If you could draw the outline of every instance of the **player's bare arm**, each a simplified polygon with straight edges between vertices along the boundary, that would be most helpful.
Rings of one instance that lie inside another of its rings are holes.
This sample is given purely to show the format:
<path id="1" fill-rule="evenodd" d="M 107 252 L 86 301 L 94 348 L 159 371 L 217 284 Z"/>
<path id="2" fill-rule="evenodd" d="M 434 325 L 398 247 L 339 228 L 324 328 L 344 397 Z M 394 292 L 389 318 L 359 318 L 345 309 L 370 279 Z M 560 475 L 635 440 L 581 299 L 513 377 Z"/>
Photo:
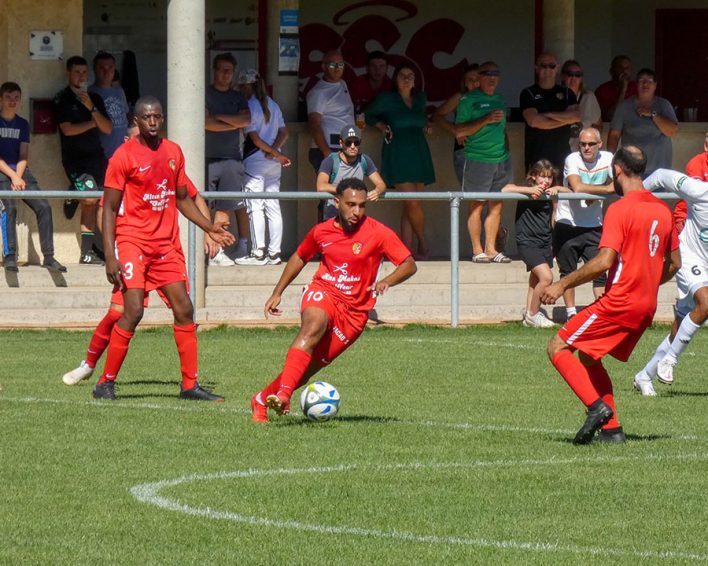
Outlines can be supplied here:
<path id="1" fill-rule="evenodd" d="M 212 239 L 210 235 L 205 233 L 204 238 L 204 242 L 205 252 L 209 258 L 213 258 L 218 253 L 220 246 Z M 203 215 L 208 218 L 210 217 L 210 210 L 204 198 L 198 193 L 194 196 L 194 203 L 202 214 Z M 228 221 L 223 226 L 226 230 L 228 227 Z"/>
<path id="2" fill-rule="evenodd" d="M 193 200 L 188 197 L 186 186 L 181 186 L 177 188 L 176 196 L 177 208 L 186 218 L 198 226 L 216 242 L 222 246 L 228 246 L 234 243 L 235 239 L 233 235 L 225 229 L 221 223 L 212 224 L 207 216 L 204 216 L 197 207 Z"/>
<path id="3" fill-rule="evenodd" d="M 123 267 L 115 256 L 115 236 L 116 220 L 123 196 L 123 192 L 113 188 L 106 187 L 104 190 L 102 220 L 103 240 L 106 263 L 106 275 L 109 282 L 118 287 L 122 292 L 126 289 L 122 278 L 123 272 Z"/>
<path id="4" fill-rule="evenodd" d="M 613 248 L 603 247 L 595 257 L 586 263 L 579 269 L 562 278 L 557 282 L 547 287 L 541 297 L 542 304 L 554 304 L 560 296 L 561 297 L 566 290 L 571 289 L 595 279 L 601 274 L 609 270 L 614 263 L 617 257 L 617 253 Z"/>
<path id="5" fill-rule="evenodd" d="M 404 282 L 417 272 L 417 266 L 412 256 L 408 256 L 403 262 L 399 264 L 393 272 L 386 277 L 380 280 L 370 287 L 369 290 L 371 290 L 378 295 L 383 295 L 389 288 Z"/>
<path id="6" fill-rule="evenodd" d="M 265 303 L 264 312 L 266 320 L 269 315 L 280 316 L 283 312 L 277 308 L 281 301 L 282 294 L 285 290 L 299 274 L 307 263 L 295 252 L 291 257 L 287 263 L 270 297 Z"/>
<path id="7" fill-rule="evenodd" d="M 660 284 L 663 284 L 669 281 L 681 267 L 681 257 L 679 248 L 667 252 L 664 263 L 664 273 L 663 271 Z"/>

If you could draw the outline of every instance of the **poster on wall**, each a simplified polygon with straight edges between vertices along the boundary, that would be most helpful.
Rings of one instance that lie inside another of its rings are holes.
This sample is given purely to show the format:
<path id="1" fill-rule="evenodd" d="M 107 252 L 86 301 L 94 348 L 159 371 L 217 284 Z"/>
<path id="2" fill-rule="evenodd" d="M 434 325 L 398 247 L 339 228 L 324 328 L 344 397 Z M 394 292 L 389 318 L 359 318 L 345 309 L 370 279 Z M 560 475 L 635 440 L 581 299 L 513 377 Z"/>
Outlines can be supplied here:
<path id="1" fill-rule="evenodd" d="M 299 37 L 299 10 L 288 9 L 280 10 L 279 60 L 278 58 L 278 70 L 280 75 L 297 75 L 299 67 L 300 50 Z"/>
<path id="2" fill-rule="evenodd" d="M 63 60 L 63 44 L 64 32 L 53 30 L 51 31 L 31 31 L 29 34 L 29 55 L 32 60 Z"/>

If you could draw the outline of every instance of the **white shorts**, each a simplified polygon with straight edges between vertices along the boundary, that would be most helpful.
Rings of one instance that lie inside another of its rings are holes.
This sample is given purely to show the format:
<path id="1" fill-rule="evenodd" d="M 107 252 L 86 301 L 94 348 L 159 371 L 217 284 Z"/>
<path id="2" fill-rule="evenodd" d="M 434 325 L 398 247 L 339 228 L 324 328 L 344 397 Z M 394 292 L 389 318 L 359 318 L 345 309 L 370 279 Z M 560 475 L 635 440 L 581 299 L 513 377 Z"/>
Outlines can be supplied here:
<path id="1" fill-rule="evenodd" d="M 683 318 L 696 307 L 692 296 L 702 287 L 708 287 L 708 262 L 703 258 L 681 246 L 681 267 L 676 274 L 677 290 L 677 297 L 675 310 L 678 317 Z"/>

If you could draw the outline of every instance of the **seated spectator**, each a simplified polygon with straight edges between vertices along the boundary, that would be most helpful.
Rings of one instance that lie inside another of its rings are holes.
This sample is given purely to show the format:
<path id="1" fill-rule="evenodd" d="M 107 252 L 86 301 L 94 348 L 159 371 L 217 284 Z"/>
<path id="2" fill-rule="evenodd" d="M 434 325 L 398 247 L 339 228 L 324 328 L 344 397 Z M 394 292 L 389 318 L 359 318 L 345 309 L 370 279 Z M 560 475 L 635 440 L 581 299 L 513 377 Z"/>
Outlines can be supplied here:
<path id="1" fill-rule="evenodd" d="M 611 121 L 618 106 L 625 99 L 637 94 L 637 83 L 631 80 L 632 74 L 632 63 L 630 58 L 624 55 L 618 55 L 613 58 L 609 72 L 612 78 L 595 89 L 595 94 L 601 110 L 601 117 L 603 121 L 607 122 Z"/>
<path id="2" fill-rule="evenodd" d="M 82 56 L 71 56 L 66 63 L 68 86 L 56 95 L 54 101 L 60 133 L 62 163 L 66 174 L 72 184 L 72 189 L 94 191 L 103 189 L 107 162 L 101 143 L 100 134 L 109 135 L 112 131 L 112 124 L 105 107 L 103 100 L 99 95 L 88 92 L 88 63 Z M 94 233 L 96 229 L 96 215 L 98 199 L 81 199 L 81 252 L 80 263 L 94 265 L 105 264 L 94 248 Z M 72 218 L 78 204 L 74 199 L 64 202 L 64 212 L 68 219 Z"/>
<path id="3" fill-rule="evenodd" d="M 29 122 L 16 114 L 21 101 L 21 90 L 19 84 L 12 82 L 5 82 L 0 87 L 0 190 L 24 191 L 40 189 L 28 166 L 29 142 Z M 54 258 L 53 231 L 53 222 L 51 208 L 46 199 L 23 199 L 36 215 L 40 239 L 40 245 L 44 258 L 41 266 L 53 272 L 66 272 L 66 268 Z M 17 272 L 17 240 L 16 225 L 17 199 L 2 199 L 2 226 L 4 269 L 8 272 Z"/>
<path id="4" fill-rule="evenodd" d="M 357 76 L 350 90 L 353 104 L 357 114 L 366 111 L 366 107 L 372 102 L 377 95 L 383 91 L 387 91 L 391 89 L 391 79 L 387 76 L 388 66 L 388 62 L 386 54 L 381 51 L 374 51 L 368 54 L 367 63 L 367 70 L 365 74 Z M 359 123 L 357 126 L 362 127 Z"/>
<path id="5" fill-rule="evenodd" d="M 529 282 L 526 306 L 522 322 L 524 326 L 536 328 L 548 328 L 555 325 L 540 309 L 540 298 L 543 292 L 553 281 L 552 217 L 553 211 L 553 204 L 549 197 L 554 197 L 560 192 L 570 192 L 567 188 L 556 185 L 557 172 L 549 160 L 541 160 L 531 166 L 527 174 L 525 186 L 510 184 L 503 188 L 501 192 L 514 192 L 528 195 L 534 200 L 521 200 L 517 202 L 516 219 L 516 241 L 518 251 L 529 273 Z"/>
<path id="6" fill-rule="evenodd" d="M 366 177 L 373 183 L 374 188 L 367 193 L 367 201 L 376 201 L 386 190 L 385 182 L 379 173 L 373 161 L 368 155 L 360 153 L 361 131 L 354 125 L 344 126 L 340 133 L 340 150 L 327 156 L 323 161 L 318 172 L 316 186 L 318 192 L 327 192 L 333 195 L 336 194 L 336 186 L 342 179 L 355 178 L 362 180 Z M 332 199 L 326 202 L 324 212 L 324 219 L 336 218 L 338 211 Z"/>
<path id="7" fill-rule="evenodd" d="M 570 136 L 570 147 L 573 152 L 577 152 L 579 148 L 578 138 L 581 130 L 592 126 L 601 131 L 602 125 L 601 110 L 594 93 L 590 90 L 584 87 L 583 78 L 584 72 L 579 62 L 571 59 L 566 61 L 563 65 L 561 71 L 561 83 L 572 91 L 576 96 L 580 114 L 580 122 L 571 125 Z"/>
<path id="8" fill-rule="evenodd" d="M 105 107 L 112 124 L 111 134 L 100 133 L 100 137 L 105 156 L 109 159 L 126 138 L 128 129 L 128 117 L 129 109 L 125 94 L 120 84 L 113 84 L 117 76 L 115 57 L 111 54 L 106 52 L 98 52 L 93 60 L 93 67 L 95 78 L 95 83 L 88 88 L 89 92 L 99 95 L 104 102 Z"/>

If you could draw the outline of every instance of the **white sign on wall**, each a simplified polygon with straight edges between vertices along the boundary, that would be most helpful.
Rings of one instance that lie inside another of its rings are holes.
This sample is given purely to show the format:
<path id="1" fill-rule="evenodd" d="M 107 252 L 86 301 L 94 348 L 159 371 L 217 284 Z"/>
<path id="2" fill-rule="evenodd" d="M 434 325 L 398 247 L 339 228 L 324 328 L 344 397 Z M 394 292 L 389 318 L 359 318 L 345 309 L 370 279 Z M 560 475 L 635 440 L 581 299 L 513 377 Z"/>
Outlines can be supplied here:
<path id="1" fill-rule="evenodd" d="M 63 45 L 64 31 L 31 31 L 29 35 L 29 51 L 30 59 L 35 60 L 63 60 Z"/>

